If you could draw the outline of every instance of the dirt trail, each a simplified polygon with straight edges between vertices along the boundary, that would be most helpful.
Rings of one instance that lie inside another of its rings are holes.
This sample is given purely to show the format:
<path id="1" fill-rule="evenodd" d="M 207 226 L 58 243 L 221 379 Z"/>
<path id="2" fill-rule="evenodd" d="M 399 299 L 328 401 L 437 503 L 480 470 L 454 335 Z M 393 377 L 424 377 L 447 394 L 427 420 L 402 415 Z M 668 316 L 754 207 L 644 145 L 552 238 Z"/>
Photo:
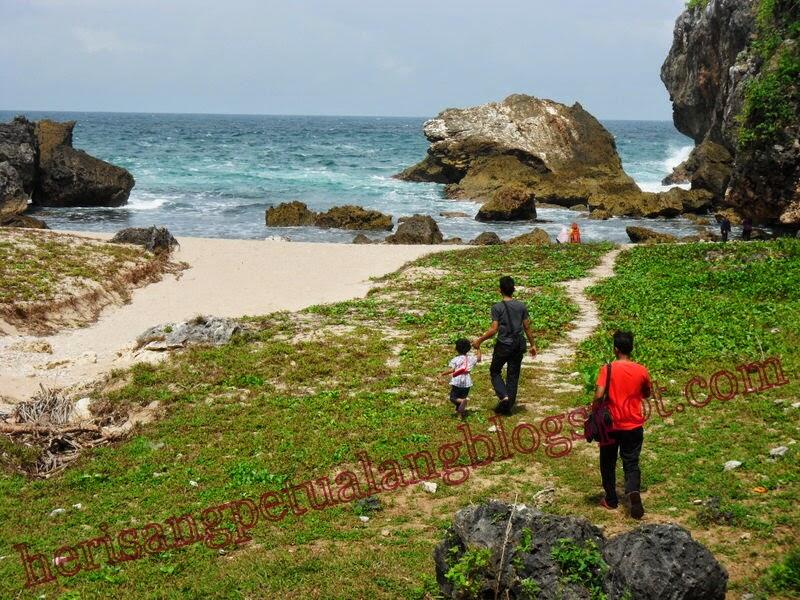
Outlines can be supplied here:
<path id="1" fill-rule="evenodd" d="M 558 392 L 578 391 L 582 387 L 568 382 L 560 365 L 573 356 L 578 345 L 589 337 L 600 323 L 599 313 L 595 302 L 586 295 L 585 290 L 602 280 L 612 276 L 616 259 L 627 246 L 612 250 L 603 256 L 599 265 L 589 272 L 585 278 L 566 281 L 563 285 L 571 299 L 577 304 L 579 311 L 577 318 L 572 322 L 573 328 L 568 331 L 564 339 L 541 353 L 533 361 L 526 357 L 525 367 L 536 372 L 534 376 L 538 382 Z"/>

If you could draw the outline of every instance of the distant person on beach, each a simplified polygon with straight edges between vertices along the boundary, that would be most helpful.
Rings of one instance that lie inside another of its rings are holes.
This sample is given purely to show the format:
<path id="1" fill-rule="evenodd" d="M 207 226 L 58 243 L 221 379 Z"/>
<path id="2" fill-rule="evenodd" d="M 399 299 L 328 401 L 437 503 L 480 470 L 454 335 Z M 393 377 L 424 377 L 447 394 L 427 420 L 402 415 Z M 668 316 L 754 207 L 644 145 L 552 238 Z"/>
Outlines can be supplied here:
<path id="1" fill-rule="evenodd" d="M 749 218 L 744 218 L 742 225 L 742 239 L 746 241 L 750 241 L 752 234 L 753 229 L 752 220 Z"/>
<path id="2" fill-rule="evenodd" d="M 556 239 L 558 243 L 564 244 L 569 242 L 570 237 L 570 233 L 568 228 L 565 224 L 561 229 Z"/>
<path id="3" fill-rule="evenodd" d="M 576 222 L 571 223 L 571 228 L 569 236 L 569 242 L 573 244 L 581 244 L 581 238 L 579 226 Z"/>
<path id="4" fill-rule="evenodd" d="M 633 349 L 633 335 L 629 332 L 616 332 L 612 338 L 616 360 L 602 367 L 598 375 L 594 400 L 595 409 L 605 396 L 606 385 L 609 385 L 608 406 L 612 421 L 606 440 L 600 443 L 600 470 L 605 496 L 600 505 L 608 509 L 617 509 L 619 501 L 616 490 L 616 466 L 618 453 L 622 459 L 625 481 L 625 492 L 629 501 L 631 517 L 639 519 L 645 514 L 640 493 L 641 476 L 639 462 L 643 441 L 643 426 L 644 422 L 643 401 L 652 394 L 652 385 L 648 370 L 642 365 L 630 360 Z"/>
<path id="5" fill-rule="evenodd" d="M 491 382 L 499 401 L 494 410 L 501 414 L 510 415 L 516 400 L 522 361 L 526 351 L 526 336 L 530 346 L 530 355 L 535 358 L 537 352 L 530 324 L 530 320 L 526 304 L 513 299 L 516 284 L 511 276 L 505 276 L 500 279 L 499 286 L 502 300 L 492 306 L 491 313 L 492 325 L 482 336 L 473 341 L 472 346 L 478 351 L 483 342 L 497 335 L 497 339 L 494 349 L 490 369 Z M 502 368 L 507 365 L 505 382 L 502 376 Z"/>
<path id="6" fill-rule="evenodd" d="M 452 359 L 449 364 L 449 369 L 443 372 L 441 376 L 450 376 L 450 400 L 455 406 L 456 412 L 462 419 L 465 418 L 468 395 L 473 383 L 470 373 L 477 363 L 481 362 L 482 358 L 481 351 L 477 349 L 475 355 L 471 355 L 471 342 L 466 339 L 458 339 L 455 345 L 457 356 Z"/>
<path id="7" fill-rule="evenodd" d="M 729 235 L 731 231 L 731 223 L 727 216 L 723 216 L 720 221 L 720 230 L 723 242 L 727 242 Z"/>

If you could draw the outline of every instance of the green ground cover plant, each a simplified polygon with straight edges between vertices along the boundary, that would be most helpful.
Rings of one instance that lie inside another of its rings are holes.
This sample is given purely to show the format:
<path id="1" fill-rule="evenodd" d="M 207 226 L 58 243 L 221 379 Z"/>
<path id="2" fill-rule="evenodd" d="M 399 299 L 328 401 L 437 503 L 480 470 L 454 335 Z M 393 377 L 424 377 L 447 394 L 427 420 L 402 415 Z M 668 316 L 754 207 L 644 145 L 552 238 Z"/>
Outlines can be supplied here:
<path id="1" fill-rule="evenodd" d="M 451 357 L 454 339 L 478 335 L 486 326 L 499 275 L 510 273 L 518 279 L 520 297 L 528 303 L 541 350 L 561 338 L 578 310 L 557 283 L 584 276 L 611 247 L 607 245 L 551 247 L 488 247 L 428 256 L 387 277 L 364 299 L 247 319 L 244 332 L 226 347 L 189 349 L 166 362 L 118 372 L 92 395 L 112 406 L 144 405 L 158 399 L 165 414 L 116 446 L 95 449 L 53 480 L 31 480 L 13 470 L 15 457 L 7 452 L 8 470 L 1 477 L 0 597 L 91 598 L 237 598 L 290 596 L 308 598 L 436 598 L 432 553 L 457 508 L 492 497 L 527 502 L 546 486 L 557 490 L 548 512 L 582 515 L 606 527 L 607 536 L 634 526 L 621 511 L 611 513 L 596 507 L 599 485 L 595 447 L 577 442 L 572 456 L 552 460 L 541 452 L 494 463 L 472 473 L 467 483 L 428 494 L 418 486 L 379 495 L 383 510 L 362 510 L 347 503 L 252 529 L 253 542 L 217 550 L 198 544 L 148 555 L 140 560 L 100 568 L 23 592 L 24 576 L 12 543 L 27 542 L 32 552 L 45 552 L 101 533 L 103 523 L 113 532 L 237 499 L 256 499 L 263 492 L 356 465 L 356 453 L 365 450 L 376 463 L 459 439 L 445 381 L 435 376 Z M 509 418 L 508 431 L 521 420 L 530 422 L 585 403 L 589 398 L 582 373 L 610 358 L 610 334 L 617 328 L 631 328 L 637 337 L 635 354 L 667 388 L 667 407 L 680 398 L 680 382 L 769 355 L 780 355 L 791 384 L 772 390 L 647 422 L 643 466 L 647 519 L 684 524 L 728 566 L 733 590 L 759 590 L 761 577 L 787 554 L 798 526 L 798 453 L 789 440 L 798 438 L 797 342 L 800 335 L 800 241 L 784 240 L 766 243 L 666 245 L 631 249 L 620 255 L 614 277 L 592 288 L 603 321 L 598 332 L 580 346 L 575 363 L 564 365 L 559 381 L 547 380 L 533 361 L 523 369 L 519 411 Z M 475 372 L 468 422 L 476 432 L 486 433 L 494 403 L 485 363 Z M 701 524 L 696 517 L 709 497 L 719 498 L 719 511 L 735 516 L 731 522 Z M 769 448 L 789 443 L 785 457 L 772 461 Z M 732 458 L 743 462 L 742 468 L 725 473 L 721 465 Z M 784 590 L 769 597 L 791 597 Z M 67 512 L 50 517 L 58 506 Z"/>

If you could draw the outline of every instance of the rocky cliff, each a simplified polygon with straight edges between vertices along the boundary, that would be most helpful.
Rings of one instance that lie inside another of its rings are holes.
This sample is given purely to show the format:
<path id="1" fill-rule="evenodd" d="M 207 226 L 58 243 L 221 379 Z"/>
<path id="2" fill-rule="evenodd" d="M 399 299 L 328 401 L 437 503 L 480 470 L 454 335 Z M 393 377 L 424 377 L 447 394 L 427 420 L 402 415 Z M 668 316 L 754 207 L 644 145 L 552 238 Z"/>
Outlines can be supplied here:
<path id="1" fill-rule="evenodd" d="M 130 173 L 126 170 L 93 157 L 72 147 L 72 134 L 75 122 L 60 123 L 47 120 L 32 122 L 21 116 L 8 123 L 0 123 L 0 224 L 17 223 L 34 223 L 32 219 L 11 219 L 26 209 L 29 204 L 45 206 L 118 206 L 126 203 L 135 182 Z"/>
<path id="2" fill-rule="evenodd" d="M 426 159 L 395 176 L 403 180 L 445 183 L 445 194 L 453 198 L 467 198 L 501 205 L 503 192 L 511 187 L 519 194 L 534 197 L 538 201 L 569 207 L 582 204 L 618 215 L 651 216 L 673 216 L 683 212 L 702 210 L 708 206 L 711 196 L 699 190 L 690 194 L 681 189 L 668 194 L 643 193 L 623 169 L 613 136 L 590 114 L 577 103 L 571 107 L 552 101 L 516 93 L 502 101 L 463 109 L 448 109 L 424 124 L 424 133 L 430 143 Z M 493 215 L 493 219 L 510 220 L 518 217 L 510 213 Z"/>
<path id="3" fill-rule="evenodd" d="M 696 149 L 683 168 L 689 172 L 693 189 L 703 189 L 714 193 L 717 203 L 729 206 L 759 222 L 800 226 L 800 125 L 798 117 L 800 106 L 800 45 L 798 39 L 800 5 L 794 0 L 694 0 L 676 22 L 672 47 L 661 71 L 661 77 L 671 96 L 675 127 L 695 140 Z"/>

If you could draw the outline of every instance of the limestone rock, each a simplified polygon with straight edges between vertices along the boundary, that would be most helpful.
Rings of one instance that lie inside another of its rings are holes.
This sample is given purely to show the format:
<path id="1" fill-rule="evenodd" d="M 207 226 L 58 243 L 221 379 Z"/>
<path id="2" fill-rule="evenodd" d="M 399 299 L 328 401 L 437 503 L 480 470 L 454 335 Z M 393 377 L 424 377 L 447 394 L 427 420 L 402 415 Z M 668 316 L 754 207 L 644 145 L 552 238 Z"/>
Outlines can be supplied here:
<path id="1" fill-rule="evenodd" d="M 470 217 L 467 213 L 459 211 L 444 211 L 439 213 L 439 216 L 447 218 L 461 218 Z"/>
<path id="2" fill-rule="evenodd" d="M 49 229 L 45 222 L 39 219 L 26 214 L 18 214 L 7 218 L 0 223 L 0 226 L 7 227 L 29 228 L 34 229 Z"/>
<path id="3" fill-rule="evenodd" d="M 702 599 L 713 600 L 723 600 L 726 595 L 728 575 L 725 569 L 703 545 L 693 539 L 688 531 L 674 524 L 643 525 L 633 530 L 616 536 L 607 542 L 603 551 L 606 561 L 611 568 L 610 598 L 619 597 L 629 589 L 632 598 L 646 598 L 650 600 Z"/>
<path id="4" fill-rule="evenodd" d="M 138 245 L 155 254 L 168 253 L 175 247 L 179 245 L 168 229 L 152 226 L 148 228 L 128 228 L 118 231 L 109 242 L 116 243 Z"/>
<path id="5" fill-rule="evenodd" d="M 470 245 L 501 245 L 505 242 L 494 232 L 483 232 L 470 242 Z"/>
<path id="6" fill-rule="evenodd" d="M 355 244 L 370 244 L 374 243 L 372 239 L 363 234 L 358 234 L 353 238 L 352 243 Z"/>
<path id="7" fill-rule="evenodd" d="M 377 211 L 365 209 L 359 206 L 346 205 L 334 207 L 324 213 L 318 214 L 314 219 L 314 225 L 323 228 L 333 228 L 353 230 L 383 230 L 390 231 L 393 226 L 391 217 Z"/>
<path id="8" fill-rule="evenodd" d="M 443 240 L 443 236 L 436 222 L 430 216 L 414 215 L 411 217 L 405 217 L 400 219 L 396 232 L 385 239 L 386 243 L 393 244 L 421 244 L 426 245 L 437 244 L 441 244 Z"/>
<path id="9" fill-rule="evenodd" d="M 714 198 L 710 192 L 703 190 L 686 190 L 679 188 L 673 188 L 665 192 L 656 193 L 644 192 L 632 192 L 624 194 L 596 194 L 590 199 L 589 206 L 593 209 L 602 209 L 613 215 L 623 216 L 654 217 L 660 216 L 671 217 L 676 216 L 684 212 L 696 212 L 703 211 L 710 207 Z"/>
<path id="10" fill-rule="evenodd" d="M 85 152 L 72 147 L 72 131 L 75 125 L 74 121 L 60 123 L 44 120 L 36 124 L 36 134 L 40 157 L 33 199 L 34 204 L 45 206 L 120 206 L 126 204 L 135 180 L 127 170 L 91 156 Z"/>
<path id="11" fill-rule="evenodd" d="M 443 240 L 442 244 L 447 245 L 464 245 L 464 240 L 460 237 L 451 237 L 453 238 L 448 238 L 444 240 Z"/>
<path id="12" fill-rule="evenodd" d="M 306 204 L 299 201 L 293 201 L 291 202 L 282 203 L 277 206 L 268 208 L 265 217 L 267 227 L 279 227 L 304 226 L 313 225 L 316 214 L 309 210 Z"/>
<path id="13" fill-rule="evenodd" d="M 586 203 L 591 195 L 597 193 L 619 193 L 640 191 L 633 180 L 624 173 L 613 137 L 598 121 L 577 103 L 571 107 L 555 102 L 515 93 L 504 100 L 464 109 L 448 109 L 424 124 L 424 133 L 431 144 L 425 160 L 397 175 L 401 179 L 412 181 L 430 181 L 449 184 L 445 192 L 452 197 L 489 200 L 499 188 L 515 183 L 533 192 L 538 200 L 568 207 L 580 203 Z"/>
<path id="14" fill-rule="evenodd" d="M 610 212 L 602 209 L 595 209 L 590 213 L 589 218 L 595 220 L 606 220 L 614 216 Z"/>
<path id="15" fill-rule="evenodd" d="M 25 117 L 19 116 L 9 123 L 0 123 L 0 162 L 7 162 L 16 170 L 21 181 L 24 192 L 29 195 L 33 194 L 38 162 L 37 140 L 35 134 L 35 124 L 29 121 Z"/>
<path id="16" fill-rule="evenodd" d="M 580 517 L 547 514 L 521 504 L 511 505 L 492 500 L 478 505 L 472 505 L 458 511 L 444 537 L 434 550 L 437 581 L 443 598 L 463 599 L 468 597 L 522 599 L 531 597 L 526 587 L 534 587 L 539 590 L 535 597 L 541 600 L 585 600 L 591 595 L 581 582 L 567 581 L 562 565 L 553 557 L 553 549 L 565 544 L 576 549 L 596 548 L 607 568 L 600 563 L 586 567 L 600 580 L 603 594 L 610 600 L 620 600 L 625 597 L 659 600 L 723 600 L 727 589 L 727 573 L 710 552 L 692 538 L 687 531 L 676 525 L 645 525 L 607 540 L 600 529 Z M 483 551 L 486 556 L 485 565 L 471 570 L 471 591 L 462 588 L 445 576 L 464 556 L 468 551 Z"/>
<path id="17" fill-rule="evenodd" d="M 8 161 L 0 162 L 0 223 L 13 216 L 23 212 L 27 209 L 29 195 L 25 193 L 22 181 L 17 171 Z"/>
<path id="18" fill-rule="evenodd" d="M 536 218 L 535 194 L 528 189 L 517 185 L 509 185 L 499 189 L 493 194 L 492 199 L 482 205 L 474 219 L 480 221 L 502 221 L 531 220 Z"/>
<path id="19" fill-rule="evenodd" d="M 550 238 L 546 231 L 537 227 L 530 232 L 513 238 L 507 242 L 510 245 L 546 245 L 551 243 Z"/>
<path id="20" fill-rule="evenodd" d="M 240 330 L 239 323 L 231 319 L 207 316 L 199 316 L 189 321 L 160 325 L 149 329 L 137 338 L 137 348 L 143 348 L 147 350 L 162 351 L 180 348 L 190 345 L 204 345 L 217 346 L 227 344 L 233 335 Z"/>
<path id="21" fill-rule="evenodd" d="M 670 174 L 663 178 L 661 183 L 666 186 L 669 185 L 683 184 L 690 183 L 692 174 L 688 164 L 688 160 L 676 166 Z"/>
<path id="22" fill-rule="evenodd" d="M 631 226 L 626 227 L 626 232 L 630 239 L 634 243 L 673 243 L 677 241 L 677 237 L 673 235 L 659 232 L 643 227 Z"/>
<path id="23" fill-rule="evenodd" d="M 589 210 L 588 206 L 584 204 L 575 204 L 577 205 L 570 206 L 569 209 L 574 211 L 583 212 L 588 212 Z"/>

